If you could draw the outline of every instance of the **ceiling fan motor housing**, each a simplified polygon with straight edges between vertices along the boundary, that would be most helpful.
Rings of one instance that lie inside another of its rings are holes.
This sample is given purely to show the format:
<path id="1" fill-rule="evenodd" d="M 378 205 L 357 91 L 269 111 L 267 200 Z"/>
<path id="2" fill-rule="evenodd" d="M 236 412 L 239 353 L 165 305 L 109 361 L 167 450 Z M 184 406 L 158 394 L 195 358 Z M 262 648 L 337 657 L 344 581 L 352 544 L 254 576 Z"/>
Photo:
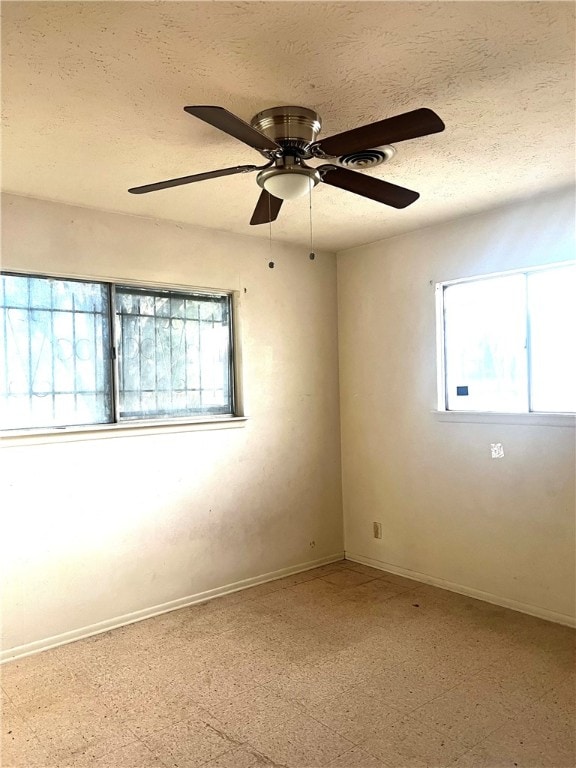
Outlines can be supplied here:
<path id="1" fill-rule="evenodd" d="M 277 143 L 285 149 L 292 148 L 305 152 L 315 140 L 321 128 L 321 120 L 319 115 L 314 111 L 304 107 L 294 106 L 282 106 L 264 110 L 256 114 L 251 121 L 251 126 L 265 134 L 269 138 Z"/>

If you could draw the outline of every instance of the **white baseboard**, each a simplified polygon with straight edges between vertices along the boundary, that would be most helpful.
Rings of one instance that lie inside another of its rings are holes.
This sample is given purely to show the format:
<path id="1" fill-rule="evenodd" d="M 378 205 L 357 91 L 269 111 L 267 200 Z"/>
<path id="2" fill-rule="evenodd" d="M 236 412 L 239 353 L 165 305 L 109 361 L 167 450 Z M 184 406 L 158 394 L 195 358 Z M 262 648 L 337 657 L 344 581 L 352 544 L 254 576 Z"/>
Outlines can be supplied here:
<path id="1" fill-rule="evenodd" d="M 309 570 L 344 559 L 344 552 L 339 552 L 326 557 L 281 569 L 203 592 L 191 595 L 138 611 L 109 619 L 98 623 L 1 651 L 0 656 L 0 664 L 34 654 L 78 640 L 175 610 L 264 583 Z"/>
<path id="2" fill-rule="evenodd" d="M 571 627 L 576 627 L 576 617 L 550 610 L 542 607 L 524 603 L 480 590 L 451 582 L 425 574 L 400 567 L 367 557 L 346 551 L 345 555 L 346 559 L 419 582 L 424 583 L 461 594 L 543 619 Z"/>

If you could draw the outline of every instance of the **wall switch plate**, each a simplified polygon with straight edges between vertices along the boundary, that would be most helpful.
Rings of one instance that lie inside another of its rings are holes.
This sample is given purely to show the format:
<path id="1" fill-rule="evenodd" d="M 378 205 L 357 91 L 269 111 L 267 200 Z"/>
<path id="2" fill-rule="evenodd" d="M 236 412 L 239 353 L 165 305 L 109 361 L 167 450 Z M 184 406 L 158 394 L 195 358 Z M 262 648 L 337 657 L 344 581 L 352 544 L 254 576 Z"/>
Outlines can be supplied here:
<path id="1" fill-rule="evenodd" d="M 373 534 L 374 538 L 381 539 L 382 537 L 382 524 L 379 522 L 373 522 Z"/>
<path id="2" fill-rule="evenodd" d="M 503 458 L 504 456 L 504 451 L 502 443 L 491 443 L 491 455 L 492 459 Z"/>

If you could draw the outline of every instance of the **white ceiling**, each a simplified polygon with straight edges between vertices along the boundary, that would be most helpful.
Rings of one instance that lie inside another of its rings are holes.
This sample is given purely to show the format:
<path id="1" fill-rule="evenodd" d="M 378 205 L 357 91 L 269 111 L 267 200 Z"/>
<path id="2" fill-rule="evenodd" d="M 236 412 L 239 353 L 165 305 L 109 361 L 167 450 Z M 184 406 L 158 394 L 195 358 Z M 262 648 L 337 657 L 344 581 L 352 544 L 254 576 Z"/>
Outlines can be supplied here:
<path id="1" fill-rule="evenodd" d="M 254 174 L 233 176 L 139 196 L 127 194 L 127 187 L 234 165 L 261 162 L 260 154 L 182 111 L 183 105 L 220 104 L 247 121 L 260 109 L 294 103 L 317 110 L 324 121 L 321 137 L 420 107 L 433 108 L 446 123 L 446 132 L 397 144 L 398 154 L 389 164 L 367 172 L 421 192 L 421 199 L 408 209 L 396 210 L 322 184 L 313 193 L 315 246 L 335 250 L 359 245 L 574 181 L 574 4 L 567 2 L 115 2 L 3 2 L 3 189 L 11 192 L 104 209 L 268 237 L 268 226 L 250 227 L 248 223 L 259 193 Z M 308 199 L 286 202 L 272 232 L 275 239 L 304 243 L 308 242 Z"/>

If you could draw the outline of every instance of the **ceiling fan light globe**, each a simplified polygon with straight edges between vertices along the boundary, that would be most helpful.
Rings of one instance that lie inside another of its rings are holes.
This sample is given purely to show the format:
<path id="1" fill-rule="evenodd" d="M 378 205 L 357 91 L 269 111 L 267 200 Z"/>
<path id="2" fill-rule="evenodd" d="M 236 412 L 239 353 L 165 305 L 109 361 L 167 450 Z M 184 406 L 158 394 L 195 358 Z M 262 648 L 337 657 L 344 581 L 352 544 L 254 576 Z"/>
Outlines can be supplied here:
<path id="1" fill-rule="evenodd" d="M 321 179 L 320 173 L 316 169 L 302 166 L 291 166 L 290 168 L 278 167 L 263 169 L 257 176 L 257 183 L 273 197 L 284 200 L 294 199 L 309 194 L 311 190 Z"/>
<path id="2" fill-rule="evenodd" d="M 295 199 L 304 195 L 309 194 L 314 185 L 312 179 L 307 175 L 288 172 L 284 172 L 268 177 L 264 182 L 264 188 L 272 195 L 280 199 L 288 200 Z"/>

